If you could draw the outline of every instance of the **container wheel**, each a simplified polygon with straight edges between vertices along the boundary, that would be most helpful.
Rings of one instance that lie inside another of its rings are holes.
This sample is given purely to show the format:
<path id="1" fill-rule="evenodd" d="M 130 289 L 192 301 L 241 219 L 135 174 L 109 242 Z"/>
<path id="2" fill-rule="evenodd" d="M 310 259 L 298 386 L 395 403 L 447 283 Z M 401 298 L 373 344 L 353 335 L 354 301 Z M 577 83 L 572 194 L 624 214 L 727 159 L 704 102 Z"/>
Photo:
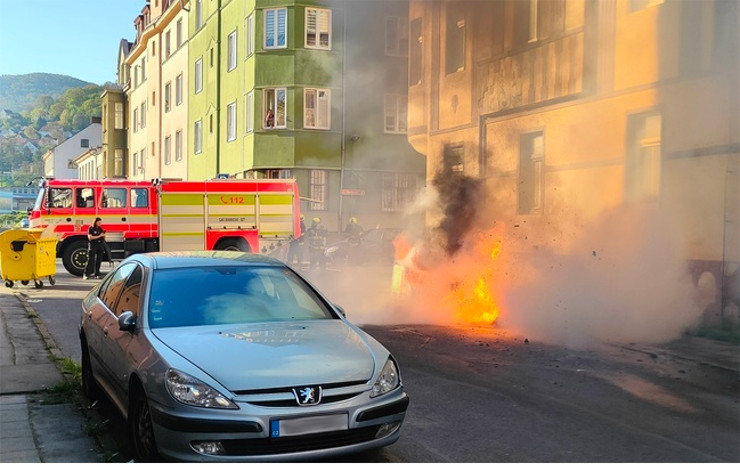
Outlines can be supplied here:
<path id="1" fill-rule="evenodd" d="M 9 280 L 6 280 L 5 282 L 5 286 L 9 288 L 12 288 L 14 284 L 13 281 Z"/>
<path id="2" fill-rule="evenodd" d="M 55 277 L 53 276 L 49 276 L 48 279 L 49 280 L 49 284 L 53 286 L 54 284 L 55 286 Z"/>
<path id="3" fill-rule="evenodd" d="M 39 280 L 35 280 L 34 283 L 35 288 L 42 288 L 43 286 L 43 282 Z"/>
<path id="4" fill-rule="evenodd" d="M 29 284 L 29 280 L 22 280 L 20 281 L 22 285 L 27 285 Z"/>

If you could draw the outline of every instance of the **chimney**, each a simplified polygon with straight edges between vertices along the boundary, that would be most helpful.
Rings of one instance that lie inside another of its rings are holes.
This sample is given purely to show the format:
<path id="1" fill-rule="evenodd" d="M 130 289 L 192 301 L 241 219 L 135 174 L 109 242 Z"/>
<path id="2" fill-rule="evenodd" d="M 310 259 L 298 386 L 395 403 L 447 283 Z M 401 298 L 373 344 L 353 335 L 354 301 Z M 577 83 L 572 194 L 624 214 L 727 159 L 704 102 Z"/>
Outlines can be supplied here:
<path id="1" fill-rule="evenodd" d="M 92 117 L 91 118 L 91 123 L 93 124 L 97 123 L 100 124 L 102 123 L 102 119 L 103 118 L 94 116 Z"/>

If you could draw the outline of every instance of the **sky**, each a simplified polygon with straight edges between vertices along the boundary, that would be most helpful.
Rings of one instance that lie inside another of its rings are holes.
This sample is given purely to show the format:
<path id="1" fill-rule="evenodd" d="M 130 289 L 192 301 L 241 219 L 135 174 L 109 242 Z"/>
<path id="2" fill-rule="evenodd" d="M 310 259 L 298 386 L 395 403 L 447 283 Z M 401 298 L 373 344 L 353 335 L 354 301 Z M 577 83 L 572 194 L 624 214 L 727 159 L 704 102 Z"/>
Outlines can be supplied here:
<path id="1" fill-rule="evenodd" d="M 121 39 L 132 41 L 135 37 L 134 20 L 145 4 L 144 0 L 0 0 L 0 75 L 9 74 L 13 75 L 40 72 L 66 75 L 101 85 L 108 81 L 115 82 L 119 44 Z"/>

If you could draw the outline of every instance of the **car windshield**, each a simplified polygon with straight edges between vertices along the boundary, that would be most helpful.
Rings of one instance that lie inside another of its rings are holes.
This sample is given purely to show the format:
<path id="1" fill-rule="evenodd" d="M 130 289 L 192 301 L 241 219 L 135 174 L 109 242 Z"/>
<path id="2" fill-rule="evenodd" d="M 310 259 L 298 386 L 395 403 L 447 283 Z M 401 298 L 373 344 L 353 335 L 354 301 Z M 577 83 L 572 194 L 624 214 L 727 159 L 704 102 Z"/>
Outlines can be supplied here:
<path id="1" fill-rule="evenodd" d="M 148 322 L 151 328 L 231 324 L 337 318 L 314 291 L 289 269 L 276 267 L 255 267 L 235 266 L 170 269 L 154 271 L 149 306 Z"/>

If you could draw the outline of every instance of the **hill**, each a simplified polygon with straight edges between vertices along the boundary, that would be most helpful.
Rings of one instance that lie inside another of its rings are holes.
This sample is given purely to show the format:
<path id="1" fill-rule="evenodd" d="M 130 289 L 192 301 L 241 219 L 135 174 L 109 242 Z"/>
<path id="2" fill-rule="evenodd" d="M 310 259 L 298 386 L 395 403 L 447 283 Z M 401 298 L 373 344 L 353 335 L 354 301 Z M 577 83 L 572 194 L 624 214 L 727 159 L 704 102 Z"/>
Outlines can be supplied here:
<path id="1" fill-rule="evenodd" d="M 0 75 L 0 109 L 8 109 L 17 112 L 23 112 L 32 108 L 40 96 L 50 96 L 56 98 L 61 96 L 67 89 L 87 86 L 92 84 L 69 76 L 45 73 L 34 73 L 21 75 Z"/>

